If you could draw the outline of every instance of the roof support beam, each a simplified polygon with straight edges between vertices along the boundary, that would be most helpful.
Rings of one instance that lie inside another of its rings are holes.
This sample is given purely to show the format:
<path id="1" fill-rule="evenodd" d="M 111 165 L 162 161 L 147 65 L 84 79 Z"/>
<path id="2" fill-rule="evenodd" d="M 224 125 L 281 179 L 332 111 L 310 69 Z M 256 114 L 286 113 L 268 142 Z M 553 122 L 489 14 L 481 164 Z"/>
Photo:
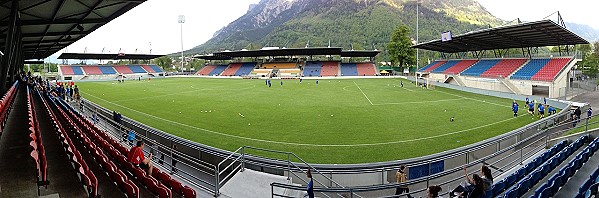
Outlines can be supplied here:
<path id="1" fill-rule="evenodd" d="M 66 34 L 65 32 L 49 32 L 45 34 L 43 33 L 25 33 L 22 35 L 24 38 L 29 37 L 33 37 L 50 36 L 62 36 Z M 67 35 L 69 35 L 73 36 L 78 35 L 86 35 L 91 33 L 91 31 L 82 31 L 80 32 L 72 32 Z"/>
<path id="2" fill-rule="evenodd" d="M 54 21 L 48 20 L 22 20 L 20 24 L 22 25 L 20 26 L 42 25 L 55 24 L 85 24 L 106 23 L 110 20 L 102 19 L 86 19 L 82 20 L 78 19 L 59 19 Z M 7 26 L 8 22 L 4 21 L 0 21 L 0 26 Z"/>

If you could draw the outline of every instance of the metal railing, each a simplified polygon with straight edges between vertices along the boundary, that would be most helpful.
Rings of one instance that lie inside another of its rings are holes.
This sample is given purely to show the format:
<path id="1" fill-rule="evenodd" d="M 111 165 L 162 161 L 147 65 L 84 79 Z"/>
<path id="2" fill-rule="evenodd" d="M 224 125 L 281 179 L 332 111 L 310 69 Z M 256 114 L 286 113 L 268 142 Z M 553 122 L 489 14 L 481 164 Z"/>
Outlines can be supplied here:
<path id="1" fill-rule="evenodd" d="M 551 146 L 548 141 L 554 136 L 559 136 L 564 133 L 577 128 L 586 127 L 585 131 L 577 134 L 585 136 L 588 131 L 588 125 L 599 123 L 599 119 L 593 122 L 589 122 L 590 119 L 584 118 L 586 121 L 579 121 L 586 124 L 576 127 L 569 127 L 575 121 L 571 120 L 566 120 L 544 129 L 531 136 L 521 140 L 514 144 L 499 151 L 480 159 L 472 161 L 464 166 L 471 167 L 483 164 L 494 168 L 493 176 L 499 173 L 510 173 L 506 170 L 512 169 L 520 165 L 523 165 L 525 161 L 535 156 L 535 154 Z M 327 193 L 351 193 L 351 198 L 355 194 L 393 189 L 402 185 L 414 185 L 426 183 L 425 188 L 418 189 L 405 194 L 388 196 L 376 196 L 379 197 L 407 197 L 408 195 L 414 195 L 420 193 L 425 193 L 432 180 L 438 178 L 462 171 L 462 167 L 457 167 L 437 174 L 430 175 L 425 178 L 421 178 L 413 180 L 400 184 L 388 184 L 365 186 L 360 186 L 341 188 L 314 188 L 314 192 Z M 271 183 L 271 191 L 272 197 L 291 197 L 281 194 L 275 193 L 275 188 L 280 188 L 288 190 L 305 190 L 306 186 L 300 186 L 278 183 Z M 436 184 L 447 190 L 439 195 L 447 195 L 450 191 L 451 184 L 463 179 L 463 174 L 441 182 Z M 491 163 L 486 163 L 494 157 L 501 157 Z M 508 163 L 498 167 L 493 166 L 505 161 Z M 509 152 L 514 151 L 504 156 L 501 155 Z M 434 161 L 428 161 L 427 164 L 429 165 Z M 467 174 L 472 174 L 472 171 Z"/>
<path id="2" fill-rule="evenodd" d="M 274 154 L 285 155 L 287 159 L 283 162 L 287 164 L 286 173 L 287 171 L 287 180 L 291 180 L 291 175 L 295 176 L 295 178 L 299 178 L 304 184 L 308 184 L 309 181 L 307 181 L 295 172 L 305 175 L 308 173 L 304 169 L 298 166 L 298 163 L 304 166 L 308 169 L 326 179 L 330 184 L 328 185 L 313 177 L 313 181 L 317 184 L 326 188 L 328 186 L 335 186 L 341 188 L 346 188 L 314 167 L 292 152 L 288 152 L 247 146 L 244 146 L 239 148 L 221 161 L 216 167 L 217 173 L 216 177 L 217 185 L 216 191 L 218 196 L 221 185 L 238 171 L 244 171 L 245 168 L 246 158 L 256 157 L 256 155 L 251 155 L 247 150 L 252 150 Z M 329 198 L 331 197 L 323 192 L 322 195 Z M 337 196 L 341 197 L 344 195 L 337 194 Z M 355 196 L 362 197 L 356 194 Z M 297 161 L 295 163 L 291 160 Z M 225 166 L 224 169 L 220 167 Z M 220 176 L 224 174 L 224 177 Z"/>
<path id="3" fill-rule="evenodd" d="M 194 171 L 204 174 L 211 178 L 216 178 L 216 165 L 209 163 L 188 155 L 182 152 L 172 149 L 172 144 L 178 144 L 177 142 L 170 140 L 169 142 L 169 146 L 159 143 L 154 139 L 150 138 L 145 135 L 120 124 L 113 120 L 103 113 L 98 113 L 97 115 L 105 122 L 98 122 L 96 126 L 100 127 L 110 134 L 118 140 L 122 138 L 121 134 L 125 134 L 128 132 L 133 132 L 138 140 L 143 140 L 153 146 L 158 147 L 153 151 L 157 154 L 152 158 L 152 162 L 160 164 L 171 170 L 177 169 L 177 172 L 173 171 L 171 174 L 180 176 L 188 182 L 215 195 L 216 195 L 215 188 L 216 186 L 213 180 L 209 181 L 201 178 L 192 173 L 179 169 L 173 166 L 172 162 L 170 163 L 163 161 L 160 163 L 161 159 L 157 155 L 168 156 L 173 160 L 173 155 L 177 157 L 177 163 L 190 168 Z M 85 105 L 94 107 L 96 110 L 105 111 L 106 110 L 98 107 L 88 101 Z M 82 115 L 84 114 L 69 104 L 68 106 L 74 111 Z M 144 149 L 144 153 L 148 154 L 150 151 Z M 83 116 L 87 119 L 91 119 L 88 116 Z"/>

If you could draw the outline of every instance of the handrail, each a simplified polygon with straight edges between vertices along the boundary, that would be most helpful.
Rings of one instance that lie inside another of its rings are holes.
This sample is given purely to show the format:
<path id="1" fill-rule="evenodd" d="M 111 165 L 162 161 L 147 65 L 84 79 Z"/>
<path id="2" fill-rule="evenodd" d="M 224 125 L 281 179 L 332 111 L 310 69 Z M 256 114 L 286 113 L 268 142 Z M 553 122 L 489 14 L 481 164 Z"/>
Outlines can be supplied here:
<path id="1" fill-rule="evenodd" d="M 282 154 L 287 155 L 287 160 L 284 161 L 288 164 L 286 169 L 288 173 L 287 178 L 290 179 L 290 175 L 292 174 L 307 184 L 308 182 L 296 174 L 294 171 L 298 171 L 302 173 L 307 174 L 307 172 L 302 168 L 298 166 L 296 162 L 291 162 L 291 155 L 302 164 L 312 170 L 319 175 L 323 177 L 329 182 L 339 187 L 344 188 L 345 187 L 324 174 L 314 167 L 292 152 L 281 151 L 269 149 L 255 147 L 249 146 L 242 146 L 233 152 L 225 158 L 216 166 L 218 174 L 217 176 L 217 195 L 220 189 L 220 185 L 226 181 L 230 177 L 235 174 L 237 170 L 243 171 L 245 168 L 245 160 L 246 156 L 253 156 L 246 151 L 249 150 L 253 150 L 272 153 L 278 154 Z M 319 180 L 313 177 L 313 181 L 322 186 L 326 187 L 329 186 Z M 240 164 L 232 168 L 230 172 L 221 179 L 221 175 L 226 173 L 233 165 L 238 162 Z M 231 161 L 226 167 L 222 169 L 220 168 L 224 163 Z M 330 197 L 329 195 L 323 193 L 323 196 Z M 357 198 L 362 196 L 356 194 Z M 292 170 L 292 164 L 294 167 Z"/>
<path id="2" fill-rule="evenodd" d="M 530 159 L 533 155 L 528 154 L 540 151 L 542 147 L 547 147 L 548 139 L 551 135 L 558 134 L 571 130 L 573 128 L 568 128 L 552 132 L 548 134 L 546 133 L 553 129 L 557 129 L 571 124 L 572 120 L 566 120 L 564 122 L 540 131 L 533 135 L 510 146 L 505 148 L 498 152 L 492 154 L 480 159 L 471 162 L 465 165 L 467 168 L 484 162 L 488 159 L 514 149 L 522 144 L 534 139 L 536 140 L 524 146 L 505 157 L 503 157 L 489 165 L 495 164 L 515 154 L 520 154 L 524 156 L 529 155 L 526 159 Z M 351 193 L 383 190 L 397 187 L 401 184 L 382 184 L 380 185 L 358 186 L 348 188 L 338 189 L 332 189 L 332 188 L 313 190 L 316 192 L 351 192 Z M 298 186 L 273 182 L 271 185 L 271 190 L 275 187 L 282 188 L 289 190 L 305 190 L 305 186 Z M 447 175 L 460 171 L 462 167 L 458 167 L 439 173 L 428 176 L 436 178 Z M 429 178 L 418 178 L 420 179 L 411 180 L 400 185 L 411 185 L 423 182 L 425 180 L 429 180 Z M 539 143 L 545 139 L 545 143 L 539 145 L 534 147 L 529 151 L 526 154 L 522 153 L 525 148 Z M 437 185 L 445 185 L 463 178 L 457 177 L 440 183 Z M 425 192 L 427 188 L 412 191 L 412 189 L 409 194 Z M 521 165 L 524 160 L 521 155 L 520 159 L 513 160 L 510 164 L 517 161 Z M 286 196 L 277 194 L 271 191 L 273 197 L 286 197 Z M 399 196 L 407 196 L 405 193 Z M 398 196 L 387 196 L 390 197 L 400 197 Z M 443 195 L 448 193 L 446 191 Z M 499 169 L 505 168 L 504 166 Z"/>

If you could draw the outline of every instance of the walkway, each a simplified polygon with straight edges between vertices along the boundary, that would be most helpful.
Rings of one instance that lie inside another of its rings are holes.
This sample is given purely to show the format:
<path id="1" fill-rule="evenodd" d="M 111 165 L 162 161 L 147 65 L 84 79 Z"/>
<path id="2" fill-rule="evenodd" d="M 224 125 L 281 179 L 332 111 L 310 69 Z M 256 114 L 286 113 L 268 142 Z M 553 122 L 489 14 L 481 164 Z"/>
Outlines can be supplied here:
<path id="1" fill-rule="evenodd" d="M 10 113 L 1 137 L 0 138 L 0 197 L 38 197 L 36 178 L 36 168 L 35 161 L 28 155 L 33 149 L 29 146 L 28 119 L 26 91 L 22 86 L 16 93 L 15 99 L 13 105 L 13 109 Z"/>

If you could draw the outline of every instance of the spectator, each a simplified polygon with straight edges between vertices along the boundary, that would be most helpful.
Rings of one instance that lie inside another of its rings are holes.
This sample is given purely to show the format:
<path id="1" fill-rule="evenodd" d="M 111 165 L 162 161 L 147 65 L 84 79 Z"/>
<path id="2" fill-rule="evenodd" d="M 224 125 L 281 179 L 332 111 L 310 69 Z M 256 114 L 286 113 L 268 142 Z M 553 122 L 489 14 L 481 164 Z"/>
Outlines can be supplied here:
<path id="1" fill-rule="evenodd" d="M 485 192 L 490 189 L 493 183 L 493 179 L 492 172 L 490 168 L 484 165 L 481 168 L 481 172 L 483 183 L 484 190 Z"/>
<path id="2" fill-rule="evenodd" d="M 442 198 L 439 194 L 442 189 L 440 186 L 434 185 L 433 186 L 429 186 L 427 190 L 427 197 L 430 198 Z"/>
<path id="3" fill-rule="evenodd" d="M 78 89 L 77 85 L 73 86 L 75 87 L 74 90 L 73 90 L 77 101 L 78 100 L 79 101 L 81 97 L 80 98 L 79 87 Z"/>
<path id="4" fill-rule="evenodd" d="M 592 109 L 590 105 L 587 112 L 588 119 L 590 119 L 592 116 Z"/>
<path id="5" fill-rule="evenodd" d="M 307 173 L 306 173 L 308 178 L 310 179 L 310 180 L 307 185 L 307 196 L 310 198 L 314 198 L 313 185 L 313 181 L 311 171 L 312 170 L 308 169 Z"/>
<path id="6" fill-rule="evenodd" d="M 580 122 L 581 115 L 582 113 L 580 107 L 577 107 L 576 111 L 575 109 L 576 121 L 579 122 Z"/>
<path id="7" fill-rule="evenodd" d="M 153 167 L 150 160 L 149 160 L 152 156 L 152 154 L 149 154 L 149 158 L 147 160 L 144 156 L 143 150 L 144 146 L 144 144 L 143 140 L 141 140 L 137 142 L 137 146 L 133 147 L 132 147 L 127 156 L 127 161 L 132 163 L 147 171 L 148 175 L 152 175 Z"/>
<path id="8" fill-rule="evenodd" d="M 396 191 L 395 195 L 399 195 L 403 193 L 409 193 L 409 189 L 407 185 L 404 184 L 407 180 L 406 166 L 402 165 L 401 165 L 398 170 L 396 174 L 396 180 L 399 185 L 396 187 Z"/>
<path id="9" fill-rule="evenodd" d="M 176 165 L 178 161 L 177 162 L 178 156 L 177 152 L 178 152 L 176 144 L 174 144 L 173 143 L 171 152 L 172 154 L 172 160 L 171 158 L 172 162 L 171 171 L 174 173 L 178 172 L 177 171 Z"/>

